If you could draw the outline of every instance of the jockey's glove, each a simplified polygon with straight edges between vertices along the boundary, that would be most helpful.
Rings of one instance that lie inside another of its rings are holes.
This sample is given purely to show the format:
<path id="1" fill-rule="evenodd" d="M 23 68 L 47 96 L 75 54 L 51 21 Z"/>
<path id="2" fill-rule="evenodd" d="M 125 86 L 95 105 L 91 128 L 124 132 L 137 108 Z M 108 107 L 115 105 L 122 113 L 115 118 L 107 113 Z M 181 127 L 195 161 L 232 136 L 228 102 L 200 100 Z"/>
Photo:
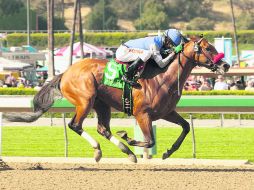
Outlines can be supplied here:
<path id="1" fill-rule="evenodd" d="M 180 45 L 179 45 L 175 47 L 174 48 L 175 53 L 177 53 L 181 52 L 183 48 L 181 43 Z"/>
<path id="2" fill-rule="evenodd" d="M 167 55 L 171 52 L 173 51 L 170 49 L 165 49 L 161 51 L 161 54 Z"/>

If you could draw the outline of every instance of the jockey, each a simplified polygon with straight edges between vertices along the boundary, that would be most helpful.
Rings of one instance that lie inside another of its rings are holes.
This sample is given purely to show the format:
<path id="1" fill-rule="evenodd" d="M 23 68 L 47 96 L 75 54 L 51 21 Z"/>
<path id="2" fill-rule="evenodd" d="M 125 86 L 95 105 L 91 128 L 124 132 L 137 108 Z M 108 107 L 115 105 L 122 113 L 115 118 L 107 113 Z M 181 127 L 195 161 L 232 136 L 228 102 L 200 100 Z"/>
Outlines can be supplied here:
<path id="1" fill-rule="evenodd" d="M 123 62 L 132 62 L 127 69 L 127 70 L 123 77 L 123 80 L 133 86 L 138 85 L 137 80 L 141 73 L 135 76 L 137 70 L 140 66 L 144 67 L 145 63 L 151 56 L 160 68 L 164 68 L 173 60 L 174 56 L 182 50 L 182 38 L 183 38 L 181 34 L 178 30 L 174 29 L 167 29 L 163 34 L 158 36 L 141 38 L 128 41 L 124 43 L 117 49 L 116 54 L 116 60 Z M 165 58 L 163 59 L 161 54 L 163 50 L 166 50 L 170 54 Z M 145 69 L 143 67 L 142 71 Z"/>

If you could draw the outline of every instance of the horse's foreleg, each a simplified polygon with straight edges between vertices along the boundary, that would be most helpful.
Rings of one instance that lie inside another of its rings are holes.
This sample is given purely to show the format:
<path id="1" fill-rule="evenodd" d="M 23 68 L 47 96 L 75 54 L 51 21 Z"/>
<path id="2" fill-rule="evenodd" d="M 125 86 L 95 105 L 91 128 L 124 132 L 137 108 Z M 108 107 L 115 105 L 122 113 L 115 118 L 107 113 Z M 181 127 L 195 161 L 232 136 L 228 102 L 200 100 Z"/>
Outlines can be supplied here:
<path id="1" fill-rule="evenodd" d="M 98 118 L 97 132 L 115 145 L 124 153 L 127 154 L 130 160 L 135 163 L 137 162 L 137 159 L 134 153 L 130 150 L 128 146 L 121 142 L 114 136 L 112 134 L 110 130 L 110 123 L 111 111 L 110 107 L 101 101 L 100 100 L 96 100 L 94 106 L 94 108 L 97 114 Z"/>
<path id="2" fill-rule="evenodd" d="M 171 155 L 177 150 L 178 150 L 186 136 L 190 130 L 190 126 L 188 122 L 184 119 L 175 111 L 174 111 L 162 118 L 163 119 L 167 121 L 172 122 L 176 124 L 181 125 L 183 130 L 180 135 L 176 141 L 172 146 L 170 150 L 168 150 L 163 154 L 162 159 L 166 159 L 167 158 Z"/>
<path id="3" fill-rule="evenodd" d="M 76 109 L 76 114 L 69 124 L 68 125 L 70 129 L 71 129 L 85 139 L 89 142 L 94 149 L 94 157 L 97 163 L 101 159 L 102 155 L 101 148 L 100 150 L 100 145 L 95 139 L 82 129 L 82 125 L 83 121 L 87 115 L 89 113 L 90 109 L 86 109 L 86 108 L 81 106 L 77 106 Z"/>

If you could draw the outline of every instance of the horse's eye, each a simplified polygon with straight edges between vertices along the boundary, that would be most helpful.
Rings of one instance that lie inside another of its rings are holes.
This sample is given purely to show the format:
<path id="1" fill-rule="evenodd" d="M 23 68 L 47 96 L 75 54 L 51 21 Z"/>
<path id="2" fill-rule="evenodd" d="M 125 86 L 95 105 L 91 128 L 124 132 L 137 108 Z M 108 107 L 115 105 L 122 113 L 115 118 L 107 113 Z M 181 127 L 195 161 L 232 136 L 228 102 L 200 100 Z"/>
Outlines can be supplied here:
<path id="1" fill-rule="evenodd" d="M 210 51 L 212 50 L 208 47 L 204 49 L 206 49 L 206 51 Z"/>

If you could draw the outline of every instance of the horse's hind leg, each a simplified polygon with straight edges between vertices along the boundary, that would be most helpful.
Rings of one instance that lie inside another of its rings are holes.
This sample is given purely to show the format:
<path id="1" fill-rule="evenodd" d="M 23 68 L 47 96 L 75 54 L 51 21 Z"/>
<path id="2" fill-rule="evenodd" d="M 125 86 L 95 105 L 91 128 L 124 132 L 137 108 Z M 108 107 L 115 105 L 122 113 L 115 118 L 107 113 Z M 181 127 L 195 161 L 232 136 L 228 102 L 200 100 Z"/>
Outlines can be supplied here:
<path id="1" fill-rule="evenodd" d="M 69 125 L 70 130 L 71 129 L 89 142 L 94 149 L 94 157 L 97 163 L 101 158 L 102 156 L 102 154 L 99 143 L 91 136 L 86 132 L 82 129 L 82 124 L 84 120 L 89 112 L 91 108 L 91 103 L 89 102 L 86 104 L 81 105 L 83 106 L 76 106 L 76 114 L 68 125 Z"/>
<path id="2" fill-rule="evenodd" d="M 166 159 L 167 158 L 171 155 L 177 150 L 178 150 L 186 136 L 190 130 L 190 127 L 188 122 L 184 119 L 175 111 L 174 111 L 162 118 L 165 119 L 167 121 L 172 122 L 176 124 L 181 125 L 183 130 L 179 137 L 178 138 L 172 146 L 170 150 L 168 150 L 163 154 L 162 159 Z"/>
<path id="3" fill-rule="evenodd" d="M 128 144 L 132 146 L 136 146 L 150 148 L 154 146 L 155 142 L 154 136 L 152 128 L 152 123 L 151 119 L 147 113 L 141 113 L 136 116 L 137 123 L 138 121 L 139 126 L 141 129 L 144 136 L 145 141 L 144 142 L 135 140 L 129 137 L 128 138 L 127 132 L 123 131 L 118 131 L 117 134 L 122 138 L 127 141 Z"/>
<path id="4" fill-rule="evenodd" d="M 110 130 L 110 122 L 111 112 L 111 108 L 103 102 L 101 100 L 97 99 L 98 100 L 95 100 L 94 108 L 97 114 L 98 118 L 97 132 L 101 135 L 107 139 L 119 148 L 123 153 L 127 154 L 129 158 L 131 161 L 136 163 L 137 161 L 137 159 L 134 153 L 130 150 L 128 146 L 121 142 L 114 136 L 112 134 Z"/>

